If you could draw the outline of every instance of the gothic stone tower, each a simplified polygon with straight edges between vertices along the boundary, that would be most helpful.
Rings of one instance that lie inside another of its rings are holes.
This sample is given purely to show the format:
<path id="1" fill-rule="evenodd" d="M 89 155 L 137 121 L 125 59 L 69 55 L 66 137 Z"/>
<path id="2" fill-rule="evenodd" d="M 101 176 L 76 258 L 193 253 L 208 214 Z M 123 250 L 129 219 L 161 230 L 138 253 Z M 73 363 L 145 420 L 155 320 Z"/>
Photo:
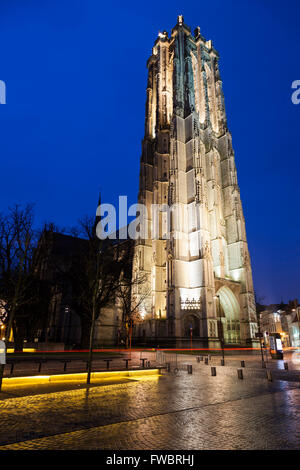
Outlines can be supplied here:
<path id="1" fill-rule="evenodd" d="M 159 33 L 147 64 L 148 74 L 145 133 L 141 156 L 139 202 L 147 207 L 148 228 L 147 236 L 136 241 L 133 272 L 145 273 L 149 282 L 136 288 L 136 294 L 142 301 L 139 307 L 141 323 L 136 324 L 134 332 L 136 341 L 183 346 L 189 343 L 192 334 L 193 345 L 219 346 L 219 339 L 223 335 L 225 342 L 244 345 L 253 343 L 257 329 L 251 267 L 242 208 L 230 133 L 227 128 L 223 94 L 218 64 L 219 56 L 211 42 L 204 39 L 197 27 L 193 36 L 180 15 L 169 37 L 167 32 Z M 151 208 L 153 204 L 176 206 L 179 216 L 172 211 L 169 220 L 169 214 L 162 209 L 155 218 Z M 158 236 L 151 235 L 150 230 L 157 223 Z"/>

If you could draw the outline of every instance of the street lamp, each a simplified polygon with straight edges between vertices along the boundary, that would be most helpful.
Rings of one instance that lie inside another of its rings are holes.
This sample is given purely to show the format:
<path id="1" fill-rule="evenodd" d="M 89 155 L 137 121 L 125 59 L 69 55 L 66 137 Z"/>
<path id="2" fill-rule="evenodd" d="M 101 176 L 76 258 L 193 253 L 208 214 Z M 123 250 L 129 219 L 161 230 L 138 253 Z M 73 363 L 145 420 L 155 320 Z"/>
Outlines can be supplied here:
<path id="1" fill-rule="evenodd" d="M 261 331 L 261 319 L 260 314 L 258 311 L 257 317 L 258 331 L 258 335 L 260 343 L 261 356 L 262 360 L 262 368 L 265 368 L 266 366 L 264 359 L 264 354 L 262 340 L 263 335 Z M 267 360 L 267 355 L 266 358 Z"/>
<path id="2" fill-rule="evenodd" d="M 128 321 L 129 331 L 130 347 L 130 359 L 131 357 L 131 351 L 132 337 L 133 321 L 133 319 L 129 319 Z"/>
<path id="3" fill-rule="evenodd" d="M 222 358 L 221 365 L 225 366 L 224 347 L 224 337 L 223 326 L 221 318 L 220 298 L 220 295 L 216 294 L 215 298 L 219 299 L 218 300 L 217 314 L 218 320 L 218 325 L 219 339 L 221 344 L 222 352 Z"/>
<path id="4" fill-rule="evenodd" d="M 68 323 L 68 329 L 66 339 L 67 344 L 70 346 L 71 330 L 72 317 L 69 306 L 65 306 L 65 309 L 66 319 Z"/>

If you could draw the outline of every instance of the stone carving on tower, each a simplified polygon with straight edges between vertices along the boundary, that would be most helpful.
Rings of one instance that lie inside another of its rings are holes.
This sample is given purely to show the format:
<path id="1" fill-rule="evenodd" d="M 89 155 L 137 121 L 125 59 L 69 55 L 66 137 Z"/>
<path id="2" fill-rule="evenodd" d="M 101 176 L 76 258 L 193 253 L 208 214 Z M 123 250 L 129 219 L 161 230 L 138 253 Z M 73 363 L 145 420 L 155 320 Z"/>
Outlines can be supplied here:
<path id="1" fill-rule="evenodd" d="M 147 207 L 148 237 L 136 241 L 135 269 L 147 275 L 149 292 L 143 303 L 141 317 L 143 321 L 135 327 L 135 339 L 152 342 L 157 339 L 158 344 L 183 345 L 189 338 L 191 328 L 195 345 L 220 345 L 218 322 L 222 321 L 225 342 L 229 344 L 252 344 L 257 328 L 251 266 L 231 138 L 227 125 L 222 87 L 218 63 L 220 57 L 210 41 L 206 41 L 197 26 L 193 36 L 181 14 L 169 37 L 166 31 L 159 33 L 147 64 L 148 74 L 145 128 L 140 167 L 140 181 L 138 201 Z M 157 236 L 153 236 L 153 226 L 157 226 Z M 153 205 L 159 206 L 159 212 L 153 212 Z"/>

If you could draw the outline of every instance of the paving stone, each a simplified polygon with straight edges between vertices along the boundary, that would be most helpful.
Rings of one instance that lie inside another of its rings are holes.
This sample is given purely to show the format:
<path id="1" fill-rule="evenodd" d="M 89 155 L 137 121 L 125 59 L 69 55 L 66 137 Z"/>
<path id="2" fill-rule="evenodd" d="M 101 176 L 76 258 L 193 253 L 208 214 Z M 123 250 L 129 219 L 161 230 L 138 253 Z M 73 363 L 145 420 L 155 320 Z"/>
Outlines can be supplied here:
<path id="1" fill-rule="evenodd" d="M 11 449 L 143 449 L 296 449 L 300 446 L 300 384 L 280 381 L 269 382 L 265 379 L 251 376 L 240 382 L 236 375 L 225 374 L 212 377 L 209 372 L 201 370 L 206 366 L 198 366 L 192 376 L 181 370 L 177 376 L 167 374 L 161 377 L 105 386 L 61 391 L 21 397 L 7 398 L 0 402 L 1 423 L 0 432 L 0 450 Z"/>

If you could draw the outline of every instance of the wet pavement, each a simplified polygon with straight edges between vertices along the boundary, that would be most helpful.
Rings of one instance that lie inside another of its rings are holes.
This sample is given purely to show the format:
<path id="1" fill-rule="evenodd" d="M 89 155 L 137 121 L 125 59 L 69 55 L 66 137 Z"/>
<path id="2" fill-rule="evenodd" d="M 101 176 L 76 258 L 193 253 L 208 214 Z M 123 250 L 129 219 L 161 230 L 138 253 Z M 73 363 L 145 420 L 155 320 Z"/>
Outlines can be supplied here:
<path id="1" fill-rule="evenodd" d="M 284 359 L 280 360 L 272 359 L 269 353 L 265 351 L 263 356 L 266 367 L 275 370 L 285 370 L 284 363 L 288 363 L 288 370 L 300 371 L 300 351 L 297 349 L 293 350 L 288 350 L 284 352 Z M 245 361 L 245 366 L 252 368 L 261 368 L 262 358 L 260 351 L 255 353 L 245 354 L 244 353 L 231 355 L 225 353 L 225 361 L 226 365 L 237 367 L 241 367 L 241 360 Z M 221 355 L 217 356 L 211 356 L 211 361 L 215 366 L 220 364 Z"/>
<path id="2" fill-rule="evenodd" d="M 196 359 L 196 355 L 182 354 L 177 354 L 170 352 L 165 353 L 161 351 L 132 351 L 132 353 L 126 352 L 120 352 L 119 356 L 111 357 L 111 361 L 109 365 L 110 370 L 120 370 L 125 369 L 126 365 L 125 358 L 130 359 L 127 366 L 131 369 L 137 369 L 150 362 L 150 366 L 165 365 L 165 362 L 169 362 L 188 363 L 195 364 Z M 67 357 L 66 371 L 63 370 L 65 365 L 62 359 L 58 360 L 49 360 L 41 365 L 41 373 L 38 372 L 39 367 L 39 363 L 33 360 L 24 362 L 21 361 L 15 364 L 12 376 L 16 377 L 19 376 L 55 374 L 82 372 L 86 372 L 86 360 L 71 360 Z M 261 369 L 261 355 L 259 351 L 244 353 L 229 352 L 225 351 L 225 360 L 226 366 L 233 367 L 241 367 L 241 361 L 244 360 L 246 368 Z M 299 371 L 300 376 L 300 350 L 286 351 L 284 355 L 284 360 L 272 360 L 268 353 L 264 357 L 267 368 L 274 370 L 284 370 L 284 362 L 288 362 L 288 371 Z M 94 358 L 92 370 L 97 371 L 106 370 L 107 367 L 106 358 Z M 220 366 L 221 352 L 217 355 L 211 354 L 210 356 L 209 365 Z M 8 363 L 5 368 L 4 377 L 10 377 L 11 366 Z M 203 351 L 198 353 L 203 357 L 207 355 Z M 144 357 L 144 361 L 140 360 Z"/>
<path id="3" fill-rule="evenodd" d="M 101 449 L 122 450 L 131 449 L 184 450 L 207 449 L 298 449 L 300 445 L 300 383 L 277 380 L 270 383 L 265 376 L 246 375 L 246 367 L 244 380 L 238 380 L 235 367 L 217 367 L 217 377 L 210 376 L 210 367 L 200 364 L 193 357 L 193 375 L 185 370 L 150 378 L 96 386 L 53 391 L 45 388 L 41 394 L 24 392 L 23 396 L 3 395 L 0 404 L 1 421 L 0 434 L 0 450 L 11 449 L 59 450 L 64 449 Z M 185 365 L 186 357 L 181 357 L 180 361 Z"/>

